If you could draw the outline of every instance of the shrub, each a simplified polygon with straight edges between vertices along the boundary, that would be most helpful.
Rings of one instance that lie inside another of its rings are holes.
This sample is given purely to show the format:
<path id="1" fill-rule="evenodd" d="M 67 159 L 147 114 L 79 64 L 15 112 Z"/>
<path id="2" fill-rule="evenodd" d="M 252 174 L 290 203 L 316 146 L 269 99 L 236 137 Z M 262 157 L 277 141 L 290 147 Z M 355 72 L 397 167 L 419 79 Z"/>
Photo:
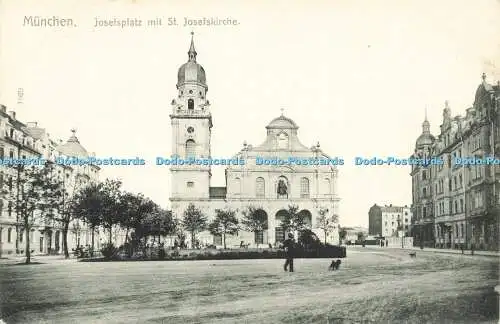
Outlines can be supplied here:
<path id="1" fill-rule="evenodd" d="M 101 247 L 101 252 L 105 259 L 111 259 L 117 256 L 118 250 L 114 245 L 113 243 L 107 243 L 102 249 Z"/>

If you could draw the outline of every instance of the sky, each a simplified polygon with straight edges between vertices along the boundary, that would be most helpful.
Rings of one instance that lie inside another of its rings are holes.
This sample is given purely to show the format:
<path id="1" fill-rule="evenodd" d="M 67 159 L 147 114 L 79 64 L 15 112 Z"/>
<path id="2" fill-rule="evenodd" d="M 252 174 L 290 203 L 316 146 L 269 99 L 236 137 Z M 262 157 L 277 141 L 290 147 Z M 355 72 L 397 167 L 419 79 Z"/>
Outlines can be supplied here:
<path id="1" fill-rule="evenodd" d="M 170 101 L 177 96 L 176 81 L 178 68 L 186 61 L 192 31 L 199 61 L 206 71 L 214 126 L 212 130 L 212 156 L 231 157 L 241 149 L 244 141 L 256 146 L 265 140 L 265 126 L 284 109 L 284 115 L 293 119 L 299 126 L 298 137 L 307 147 L 319 142 L 323 151 L 331 156 L 343 157 L 347 163 L 339 168 L 340 224 L 346 226 L 368 226 L 368 209 L 374 204 L 411 205 L 411 179 L 408 166 L 354 166 L 354 157 L 408 157 L 412 154 L 426 111 L 434 134 L 438 133 L 445 101 L 449 101 L 453 115 L 462 114 L 471 106 L 483 72 L 487 74 L 487 82 L 494 83 L 500 79 L 500 1 L 491 0 L 471 1 L 464 0 L 420 1 L 399 0 L 275 1 L 245 1 L 75 0 L 0 0 L 0 102 L 16 112 L 22 122 L 36 121 L 55 138 L 68 139 L 74 127 L 81 144 L 99 157 L 141 157 L 152 162 L 147 166 L 103 168 L 101 178 L 122 178 L 126 190 L 143 193 L 165 207 L 169 205 L 170 175 L 167 167 L 153 165 L 156 156 L 170 156 L 171 150 Z M 23 26 L 25 16 L 54 16 L 73 19 L 76 26 L 55 28 Z M 230 26 L 184 26 L 184 18 L 235 18 L 239 24 Z M 110 27 L 94 28 L 96 19 L 115 19 L 142 19 L 143 27 Z M 224 169 L 214 166 L 212 186 L 225 186 Z M 146 20 L 162 18 L 163 26 L 144 28 Z M 23 104 L 17 104 L 17 88 L 24 89 Z M 176 18 L 178 26 L 167 26 L 168 18 Z"/>

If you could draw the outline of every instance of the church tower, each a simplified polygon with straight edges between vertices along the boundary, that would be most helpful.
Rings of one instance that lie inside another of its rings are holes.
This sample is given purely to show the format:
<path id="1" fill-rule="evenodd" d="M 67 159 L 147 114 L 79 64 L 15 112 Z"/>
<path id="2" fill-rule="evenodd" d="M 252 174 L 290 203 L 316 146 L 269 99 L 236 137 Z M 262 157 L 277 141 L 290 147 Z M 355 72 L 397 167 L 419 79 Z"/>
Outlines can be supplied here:
<path id="1" fill-rule="evenodd" d="M 212 120 L 209 101 L 205 98 L 208 90 L 205 71 L 201 65 L 197 63 L 197 53 L 194 46 L 193 33 L 190 46 L 188 53 L 188 61 L 181 66 L 178 71 L 177 89 L 178 93 L 176 98 L 172 100 L 172 114 L 170 115 L 172 128 L 172 156 L 184 160 L 192 158 L 205 159 L 211 156 L 210 144 Z M 209 192 L 211 173 L 211 166 L 198 163 L 184 164 L 171 165 L 171 179 L 172 187 L 171 200 L 196 199 L 209 199 Z"/>

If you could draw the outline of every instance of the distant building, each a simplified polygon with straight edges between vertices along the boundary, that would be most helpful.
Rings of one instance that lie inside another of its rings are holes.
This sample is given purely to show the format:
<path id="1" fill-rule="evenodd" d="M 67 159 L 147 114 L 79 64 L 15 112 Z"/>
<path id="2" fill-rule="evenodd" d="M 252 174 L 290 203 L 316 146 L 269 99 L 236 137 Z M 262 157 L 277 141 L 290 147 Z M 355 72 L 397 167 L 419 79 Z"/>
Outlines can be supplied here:
<path id="1" fill-rule="evenodd" d="M 392 204 L 388 206 L 379 206 L 375 204 L 369 209 L 369 235 L 388 237 L 393 237 L 410 236 L 411 230 L 411 223 L 412 217 L 411 208 L 408 206 L 393 206 Z"/>
<path id="2" fill-rule="evenodd" d="M 33 254 L 55 254 L 63 252 L 63 236 L 62 225 L 52 221 L 37 219 L 34 227 L 29 234 L 23 229 L 21 220 L 17 217 L 13 202 L 7 197 L 12 197 L 11 193 L 15 194 L 18 170 L 16 166 L 0 164 L 0 188 L 5 191 L 0 198 L 0 255 L 24 255 L 26 235 L 30 235 L 30 246 Z M 72 135 L 66 142 L 53 140 L 44 128 L 39 127 L 36 122 L 24 123 L 18 120 L 14 111 L 7 112 L 6 106 L 0 104 L 0 160 L 11 159 L 43 158 L 47 161 L 53 161 L 58 157 L 88 157 L 89 155 L 76 136 L 74 129 Z M 57 176 L 69 193 L 98 180 L 100 168 L 94 165 L 86 165 L 78 166 L 55 164 Z M 84 224 L 78 221 L 73 221 L 70 225 L 67 239 L 69 251 L 78 245 L 90 244 L 90 231 Z"/>
<path id="3" fill-rule="evenodd" d="M 355 243 L 358 239 L 359 232 L 364 234 L 362 235 L 366 238 L 368 234 L 368 229 L 363 227 L 342 227 L 342 228 L 346 233 L 346 235 L 344 239 L 343 238 L 343 243 Z"/>
<path id="4" fill-rule="evenodd" d="M 426 117 L 422 125 L 422 134 L 417 138 L 413 158 L 439 158 L 444 163 L 426 166 L 413 165 L 410 175 L 412 176 L 412 205 L 414 217 L 413 230 L 416 245 L 444 248 L 458 248 L 463 245 L 470 249 L 473 244 L 476 249 L 499 250 L 500 190 L 500 165 L 495 163 L 466 165 L 455 162 L 459 159 L 482 159 L 500 157 L 500 81 L 495 85 L 488 84 L 483 73 L 482 81 L 476 91 L 473 106 L 467 109 L 465 115 L 452 117 L 451 109 L 446 101 L 443 111 L 443 120 L 440 126 L 440 133 L 434 137 L 430 131 L 430 124 Z"/>

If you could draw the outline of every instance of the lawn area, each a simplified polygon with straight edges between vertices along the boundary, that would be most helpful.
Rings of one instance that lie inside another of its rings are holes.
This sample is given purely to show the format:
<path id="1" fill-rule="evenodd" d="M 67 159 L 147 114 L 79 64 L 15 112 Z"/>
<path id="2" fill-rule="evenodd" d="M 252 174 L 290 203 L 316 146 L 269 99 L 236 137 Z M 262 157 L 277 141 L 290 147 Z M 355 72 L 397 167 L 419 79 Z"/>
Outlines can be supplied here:
<path id="1" fill-rule="evenodd" d="M 328 272 L 329 259 L 295 259 L 296 273 L 283 272 L 283 260 L 166 261 L 85 263 L 72 260 L 49 261 L 45 264 L 18 266 L 0 264 L 0 318 L 9 323 L 322 323 L 498 323 L 498 300 L 493 288 L 498 282 L 498 258 L 417 252 L 417 259 L 411 259 L 406 252 L 398 250 L 366 250 L 360 249 L 349 249 L 339 271 Z M 44 262 L 42 257 L 35 261 Z"/>

